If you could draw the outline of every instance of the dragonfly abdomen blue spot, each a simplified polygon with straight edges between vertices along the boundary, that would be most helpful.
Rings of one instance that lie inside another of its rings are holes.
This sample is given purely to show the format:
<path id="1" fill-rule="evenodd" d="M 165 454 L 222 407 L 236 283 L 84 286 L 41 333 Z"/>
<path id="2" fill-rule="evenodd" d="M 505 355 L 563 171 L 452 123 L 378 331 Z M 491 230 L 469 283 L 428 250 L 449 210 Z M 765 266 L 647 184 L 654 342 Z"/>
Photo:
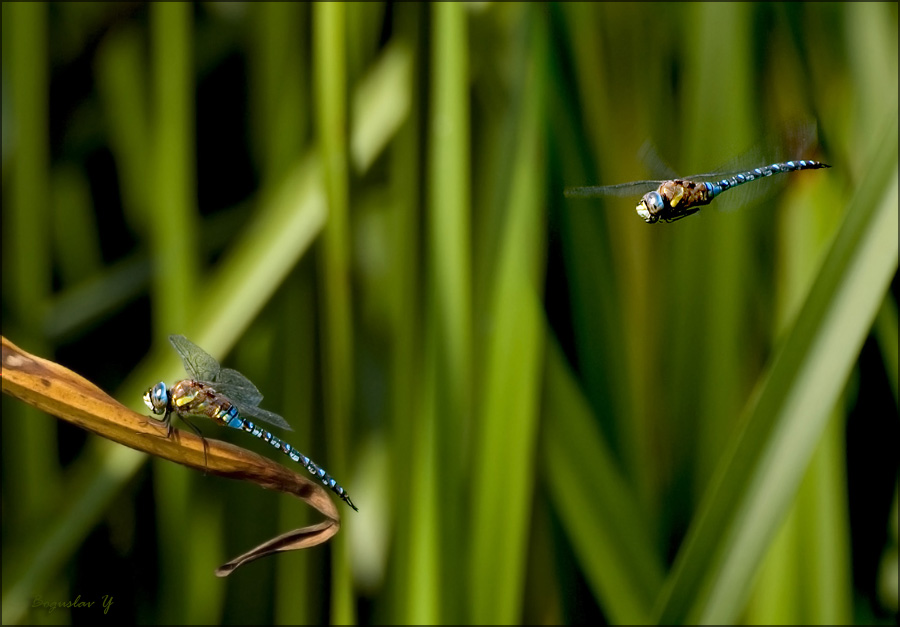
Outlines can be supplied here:
<path id="1" fill-rule="evenodd" d="M 717 183 L 705 183 L 708 198 L 711 199 L 715 198 L 716 196 L 729 188 L 729 185 L 728 181 L 721 181 Z"/>
<path id="2" fill-rule="evenodd" d="M 220 414 L 220 419 L 228 426 L 234 428 L 241 428 L 243 420 L 240 417 L 236 407 L 232 405 L 225 411 Z"/>

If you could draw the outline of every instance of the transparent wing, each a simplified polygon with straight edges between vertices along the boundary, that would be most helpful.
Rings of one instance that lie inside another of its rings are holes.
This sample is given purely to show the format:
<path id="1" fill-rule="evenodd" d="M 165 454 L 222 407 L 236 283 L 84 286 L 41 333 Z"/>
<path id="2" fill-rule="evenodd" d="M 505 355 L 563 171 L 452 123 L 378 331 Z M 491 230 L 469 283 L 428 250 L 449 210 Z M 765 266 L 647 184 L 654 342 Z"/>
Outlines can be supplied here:
<path id="1" fill-rule="evenodd" d="M 247 418 L 254 418 L 285 430 L 292 430 L 291 427 L 284 418 L 279 415 L 264 409 L 258 407 L 254 405 L 247 405 L 229 397 L 229 400 L 236 406 L 242 417 Z"/>
<path id="2" fill-rule="evenodd" d="M 564 189 L 564 196 L 571 198 L 591 198 L 605 196 L 614 196 L 618 197 L 633 196 L 638 198 L 644 193 L 656 189 L 667 180 L 678 179 L 702 182 L 716 182 L 724 178 L 728 178 L 753 168 L 748 166 L 747 168 L 725 171 L 720 171 L 684 176 L 675 176 L 665 180 L 642 180 L 604 186 L 592 186 L 572 187 Z"/>
<path id="3" fill-rule="evenodd" d="M 634 196 L 639 197 L 645 193 L 659 187 L 663 180 L 643 180 L 604 186 L 593 186 L 571 187 L 565 189 L 564 192 L 565 197 L 572 198 L 592 198 L 604 196 L 614 196 L 618 197 L 629 196 Z"/>
<path id="4" fill-rule="evenodd" d="M 169 340 L 181 358 L 185 369 L 192 379 L 202 381 L 215 381 L 221 369 L 219 364 L 213 357 L 181 335 L 170 335 Z"/>
<path id="5" fill-rule="evenodd" d="M 252 382 L 243 375 L 237 371 L 229 368 L 225 368 L 220 370 L 213 382 L 216 389 L 226 395 L 231 399 L 245 405 L 252 406 L 256 406 L 262 401 L 263 396 Z"/>
<path id="6" fill-rule="evenodd" d="M 781 173 L 761 177 L 727 190 L 715 199 L 711 205 L 715 210 L 727 212 L 767 201 L 780 189 L 786 186 L 790 178 L 788 174 Z M 765 165 L 771 165 L 774 161 L 767 164 L 750 166 L 740 169 L 693 175 L 684 178 L 699 182 L 717 182 Z"/>
<path id="7" fill-rule="evenodd" d="M 286 430 L 293 430 L 284 418 L 277 414 L 257 407 L 264 397 L 252 382 L 239 372 L 229 368 L 222 368 L 216 360 L 202 349 L 181 335 L 171 335 L 169 340 L 182 359 L 186 372 L 194 379 L 207 384 L 226 397 L 233 403 L 243 417 L 247 418 L 251 417 Z"/>
<path id="8" fill-rule="evenodd" d="M 649 140 L 644 143 L 638 153 L 639 160 L 653 176 L 666 180 L 679 179 L 708 181 L 719 180 L 762 166 L 794 159 L 810 158 L 808 152 L 818 144 L 817 124 L 814 120 L 801 118 L 787 121 L 775 129 L 754 140 L 751 146 L 740 147 L 735 156 L 724 162 L 717 163 L 715 168 L 704 173 L 687 175 L 683 174 L 684 170 L 672 168 L 668 160 L 664 159 L 656 145 Z"/>

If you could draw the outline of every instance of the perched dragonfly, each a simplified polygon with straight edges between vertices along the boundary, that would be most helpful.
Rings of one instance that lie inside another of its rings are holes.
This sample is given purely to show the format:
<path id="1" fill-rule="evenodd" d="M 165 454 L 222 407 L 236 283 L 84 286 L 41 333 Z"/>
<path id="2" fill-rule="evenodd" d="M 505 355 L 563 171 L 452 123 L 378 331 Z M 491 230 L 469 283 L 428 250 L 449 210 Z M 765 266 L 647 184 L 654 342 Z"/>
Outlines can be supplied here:
<path id="1" fill-rule="evenodd" d="M 636 213 L 648 223 L 654 223 L 660 220 L 671 222 L 688 216 L 699 211 L 701 207 L 708 204 L 722 193 L 734 187 L 776 174 L 802 170 L 826 168 L 831 166 L 814 160 L 795 160 L 763 166 L 755 169 L 744 171 L 712 173 L 693 175 L 682 179 L 637 181 L 608 186 L 592 186 L 567 188 L 564 193 L 566 197 L 579 198 L 591 198 L 607 195 L 618 196 L 635 194 L 641 189 L 654 189 L 646 193 L 636 207 Z"/>
<path id="2" fill-rule="evenodd" d="M 163 381 L 148 389 L 143 396 L 144 402 L 153 413 L 151 417 L 164 423 L 167 428 L 167 437 L 172 432 L 171 419 L 173 414 L 177 414 L 183 419 L 188 416 L 209 418 L 222 425 L 248 432 L 277 448 L 304 467 L 356 511 L 358 511 L 347 493 L 326 471 L 296 449 L 247 419 L 251 417 L 286 430 L 291 430 L 290 425 L 279 415 L 258 407 L 263 397 L 254 384 L 236 370 L 221 367 L 213 357 L 181 335 L 170 335 L 169 340 L 181 358 L 186 371 L 191 378 L 178 381 L 169 389 Z"/>

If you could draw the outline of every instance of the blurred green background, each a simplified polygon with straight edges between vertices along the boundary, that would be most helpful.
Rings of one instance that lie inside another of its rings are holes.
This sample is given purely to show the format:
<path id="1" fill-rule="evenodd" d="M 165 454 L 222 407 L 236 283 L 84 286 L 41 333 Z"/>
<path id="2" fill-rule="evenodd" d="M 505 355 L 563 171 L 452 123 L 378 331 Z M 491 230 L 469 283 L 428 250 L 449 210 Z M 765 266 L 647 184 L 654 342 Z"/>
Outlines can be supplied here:
<path id="1" fill-rule="evenodd" d="M 271 536 L 316 521 L 304 504 L 255 487 L 202 475 L 97 438 L 4 396 L 2 428 L 2 610 L 4 623 L 81 623 L 105 617 L 100 608 L 33 608 L 33 602 L 113 600 L 106 617 L 133 623 L 841 623 L 897 623 L 898 349 L 898 24 L 896 3 L 699 4 L 15 3 L 2 4 L 2 334 L 21 347 L 73 369 L 143 414 L 143 389 L 181 372 L 165 337 L 180 332 L 257 383 L 269 408 L 295 426 L 287 440 L 322 464 L 350 493 L 360 513 L 339 502 L 344 528 L 327 545 L 257 561 L 220 580 L 213 569 Z M 804 155 L 831 163 L 832 169 L 784 175 L 775 192 L 738 211 L 705 210 L 676 224 L 646 225 L 633 213 L 636 199 L 566 200 L 564 187 L 654 178 L 639 155 L 648 140 L 680 174 L 710 170 L 798 121 L 814 121 L 819 132 Z M 292 464 L 256 439 L 201 422 L 202 431 Z"/>

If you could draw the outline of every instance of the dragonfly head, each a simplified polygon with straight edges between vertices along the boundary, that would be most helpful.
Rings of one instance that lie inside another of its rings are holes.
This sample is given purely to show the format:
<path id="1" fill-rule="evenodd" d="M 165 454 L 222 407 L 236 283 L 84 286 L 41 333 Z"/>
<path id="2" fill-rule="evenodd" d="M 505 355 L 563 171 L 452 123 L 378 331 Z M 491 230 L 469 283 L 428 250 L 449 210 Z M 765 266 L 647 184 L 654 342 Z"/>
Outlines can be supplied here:
<path id="1" fill-rule="evenodd" d="M 160 382 L 149 389 L 144 393 L 143 398 L 145 405 L 155 414 L 161 414 L 165 413 L 169 398 L 168 391 L 164 382 Z"/>
<path id="2" fill-rule="evenodd" d="M 637 214 L 648 223 L 654 223 L 659 220 L 659 217 L 664 208 L 664 202 L 658 191 L 651 191 L 644 195 L 636 208 Z"/>

